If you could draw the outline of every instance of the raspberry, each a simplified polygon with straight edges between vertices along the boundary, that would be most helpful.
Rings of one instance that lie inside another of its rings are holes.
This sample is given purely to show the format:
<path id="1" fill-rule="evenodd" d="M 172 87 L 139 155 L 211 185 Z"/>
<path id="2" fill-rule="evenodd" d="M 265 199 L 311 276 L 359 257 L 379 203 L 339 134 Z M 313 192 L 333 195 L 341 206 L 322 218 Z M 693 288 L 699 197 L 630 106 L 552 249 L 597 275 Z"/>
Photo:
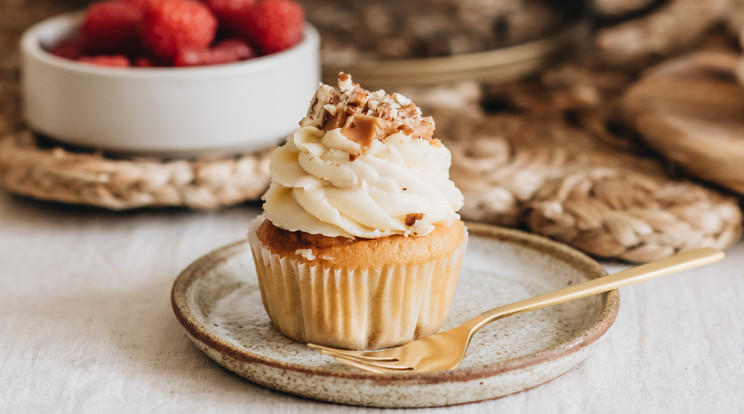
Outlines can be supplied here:
<path id="1" fill-rule="evenodd" d="M 101 66 L 116 67 L 127 67 L 131 66 L 129 60 L 126 56 L 122 55 L 100 55 L 96 56 L 83 56 L 76 59 L 80 62 L 92 64 Z"/>
<path id="2" fill-rule="evenodd" d="M 141 56 L 134 59 L 134 65 L 132 66 L 139 67 L 156 67 L 156 65 L 154 61 L 150 58 L 145 56 Z"/>
<path id="3" fill-rule="evenodd" d="M 122 0 L 125 2 L 133 5 L 143 10 L 146 6 L 151 0 Z"/>
<path id="4" fill-rule="evenodd" d="M 249 9 L 242 15 L 240 27 L 236 28 L 241 35 L 245 36 L 259 48 L 263 54 L 274 53 L 288 48 L 298 43 L 303 37 L 304 14 L 300 5 L 293 0 L 263 0 Z"/>
<path id="5" fill-rule="evenodd" d="M 205 4 L 192 0 L 160 0 L 149 2 L 145 8 L 141 33 L 143 45 L 154 55 L 167 59 L 172 59 L 182 50 L 191 49 L 195 50 L 206 49 L 215 37 L 217 26 L 217 19 Z"/>
<path id="6" fill-rule="evenodd" d="M 240 25 L 241 16 L 245 14 L 254 4 L 255 0 L 204 0 L 205 4 L 210 8 L 217 18 L 221 25 L 235 32 Z"/>
<path id="7" fill-rule="evenodd" d="M 82 55 L 82 47 L 80 43 L 77 39 L 64 39 L 57 43 L 50 49 L 49 48 L 49 53 L 63 58 L 72 59 L 76 59 Z"/>
<path id="8" fill-rule="evenodd" d="M 174 63 L 175 66 L 192 66 L 209 65 L 231 63 L 256 57 L 256 54 L 247 42 L 241 39 L 228 39 L 220 42 L 211 49 L 201 50 L 182 50 L 175 56 Z"/>
<path id="9" fill-rule="evenodd" d="M 169 62 L 165 62 L 155 57 L 145 56 L 140 56 L 133 59 L 133 66 L 138 67 L 164 67 L 171 66 Z"/>
<path id="10" fill-rule="evenodd" d="M 139 27 L 142 17 L 142 11 L 136 6 L 121 0 L 109 0 L 91 4 L 87 9 L 81 28 L 81 37 L 82 47 L 85 53 L 94 55 L 107 54 L 134 54 L 141 48 L 138 33 Z"/>

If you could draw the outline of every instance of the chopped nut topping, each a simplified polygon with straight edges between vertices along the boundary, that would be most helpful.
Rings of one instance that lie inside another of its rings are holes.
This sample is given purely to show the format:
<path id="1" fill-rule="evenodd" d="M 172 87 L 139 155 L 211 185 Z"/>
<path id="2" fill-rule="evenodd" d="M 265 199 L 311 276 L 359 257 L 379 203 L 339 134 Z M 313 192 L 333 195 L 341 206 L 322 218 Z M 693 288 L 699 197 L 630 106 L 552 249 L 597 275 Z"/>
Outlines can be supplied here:
<path id="1" fill-rule="evenodd" d="M 404 221 L 406 226 L 410 227 L 414 225 L 416 221 L 421 220 L 425 214 L 421 213 L 410 213 L 405 216 L 405 220 Z"/>
<path id="2" fill-rule="evenodd" d="M 413 129 L 410 126 L 406 125 L 399 125 L 397 128 L 400 132 L 406 135 L 410 135 L 413 133 Z"/>
<path id="3" fill-rule="evenodd" d="M 395 99 L 395 101 L 401 105 L 405 106 L 413 103 L 412 102 L 411 100 L 405 96 L 397 93 L 395 93 L 391 96 Z"/>
<path id="4" fill-rule="evenodd" d="M 423 117 L 419 108 L 403 95 L 398 94 L 388 95 L 382 90 L 372 92 L 362 89 L 359 84 L 354 84 L 348 74 L 340 73 L 338 79 L 338 89 L 322 84 L 318 88 L 305 118 L 300 122 L 300 126 L 313 126 L 326 130 L 330 130 L 343 127 L 349 124 L 349 118 L 360 116 L 365 116 L 383 121 L 373 123 L 364 121 L 366 126 L 375 126 L 369 130 L 364 131 L 373 135 L 373 139 L 381 139 L 398 132 L 431 142 L 435 126 L 431 117 Z M 370 135 L 362 136 L 357 134 L 353 139 L 358 142 L 366 142 Z M 359 122 L 353 121 L 357 126 Z"/>
<path id="5" fill-rule="evenodd" d="M 326 112 L 324 120 L 324 125 L 323 130 L 331 130 L 343 127 L 347 120 L 347 114 L 343 112 L 337 112 L 332 115 L 328 112 Z"/>

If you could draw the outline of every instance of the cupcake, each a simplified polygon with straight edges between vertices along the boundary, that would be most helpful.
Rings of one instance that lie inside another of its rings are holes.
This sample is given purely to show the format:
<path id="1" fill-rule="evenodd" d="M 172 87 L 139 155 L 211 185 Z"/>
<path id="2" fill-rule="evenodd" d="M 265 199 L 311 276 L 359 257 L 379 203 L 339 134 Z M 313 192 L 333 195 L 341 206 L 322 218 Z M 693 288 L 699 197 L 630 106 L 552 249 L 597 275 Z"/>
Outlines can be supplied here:
<path id="1" fill-rule="evenodd" d="M 273 154 L 270 165 L 271 184 L 264 196 L 263 214 L 252 223 L 249 233 L 263 304 L 274 326 L 285 335 L 298 341 L 351 349 L 375 349 L 406 343 L 440 330 L 450 308 L 467 239 L 467 231 L 457 212 L 463 203 L 462 195 L 449 178 L 450 152 L 433 136 L 434 122 L 430 117 L 423 117 L 418 107 L 402 95 L 366 91 L 352 81 L 349 75 L 340 73 L 337 89 L 321 83 L 300 126 Z"/>

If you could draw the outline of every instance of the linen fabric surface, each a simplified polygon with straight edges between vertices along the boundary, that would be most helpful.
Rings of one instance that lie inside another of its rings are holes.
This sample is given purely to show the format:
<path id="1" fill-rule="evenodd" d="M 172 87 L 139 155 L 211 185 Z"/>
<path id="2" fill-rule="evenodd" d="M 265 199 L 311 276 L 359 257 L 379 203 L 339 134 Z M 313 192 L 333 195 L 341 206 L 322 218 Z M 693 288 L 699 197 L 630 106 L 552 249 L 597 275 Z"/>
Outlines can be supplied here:
<path id="1" fill-rule="evenodd" d="M 0 412 L 151 412 L 372 413 L 412 413 L 408 410 L 351 407 L 305 399 L 263 388 L 227 371 L 202 354 L 186 337 L 170 307 L 170 289 L 177 274 L 199 257 L 230 242 L 244 238 L 251 220 L 260 212 L 257 204 L 204 213 L 178 209 L 119 212 L 38 202 L 0 193 L 0 292 L 2 336 L 0 340 Z M 582 364 L 548 384 L 497 400 L 451 407 L 414 410 L 419 413 L 558 412 L 562 413 L 693 412 L 731 413 L 744 411 L 744 242 L 729 250 L 723 262 L 621 289 L 620 312 L 614 325 Z M 627 266 L 604 263 L 610 272 Z"/>

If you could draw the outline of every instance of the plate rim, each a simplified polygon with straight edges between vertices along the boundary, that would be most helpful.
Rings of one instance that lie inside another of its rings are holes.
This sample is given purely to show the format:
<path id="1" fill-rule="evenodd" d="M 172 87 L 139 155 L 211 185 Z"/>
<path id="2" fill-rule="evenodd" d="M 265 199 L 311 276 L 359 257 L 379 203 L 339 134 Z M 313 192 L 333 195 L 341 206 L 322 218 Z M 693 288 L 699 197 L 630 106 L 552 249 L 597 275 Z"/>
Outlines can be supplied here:
<path id="1" fill-rule="evenodd" d="M 254 363 L 314 376 L 342 379 L 370 381 L 376 385 L 389 385 L 399 383 L 422 385 L 475 380 L 499 375 L 570 355 L 594 343 L 602 337 L 614 323 L 619 309 L 619 294 L 617 290 L 601 294 L 605 298 L 599 313 L 590 325 L 570 338 L 546 348 L 527 355 L 474 368 L 459 369 L 443 372 L 392 374 L 378 374 L 361 371 L 329 372 L 321 368 L 301 366 L 260 356 L 222 339 L 203 326 L 196 318 L 187 303 L 187 292 L 206 267 L 212 268 L 245 250 L 247 239 L 242 239 L 216 249 L 202 256 L 184 269 L 175 280 L 171 290 L 171 305 L 176 318 L 191 336 L 214 351 L 243 363 Z M 594 259 L 570 246 L 545 237 L 513 229 L 481 223 L 465 222 L 470 234 L 493 238 L 528 247 L 538 246 L 540 251 L 562 260 L 575 267 L 585 267 L 585 273 L 593 279 L 607 274 L 604 268 Z"/>
<path id="2" fill-rule="evenodd" d="M 564 51 L 577 46 L 590 30 L 590 25 L 587 19 L 579 17 L 567 22 L 551 33 L 532 39 L 488 50 L 445 56 L 405 59 L 370 59 L 347 64 L 337 64 L 325 62 L 321 65 L 321 79 L 327 83 L 333 83 L 340 71 L 350 73 L 357 82 L 370 83 L 387 88 L 392 86 L 407 85 L 431 85 L 447 81 L 454 82 L 468 80 L 489 80 L 498 82 L 515 79 L 532 73 Z"/>

